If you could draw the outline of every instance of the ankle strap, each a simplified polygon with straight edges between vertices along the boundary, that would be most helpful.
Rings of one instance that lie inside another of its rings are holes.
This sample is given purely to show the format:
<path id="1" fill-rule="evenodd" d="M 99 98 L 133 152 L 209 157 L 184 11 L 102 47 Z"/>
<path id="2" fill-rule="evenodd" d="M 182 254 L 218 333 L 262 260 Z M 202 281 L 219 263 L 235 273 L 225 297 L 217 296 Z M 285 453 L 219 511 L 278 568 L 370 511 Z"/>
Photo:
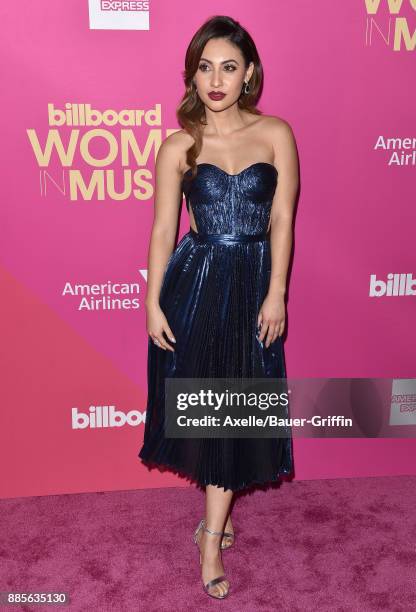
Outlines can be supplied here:
<path id="1" fill-rule="evenodd" d="M 224 531 L 216 531 L 210 530 L 210 529 L 206 527 L 205 520 L 202 525 L 204 530 L 205 531 L 213 535 L 221 535 L 221 537 L 224 533 Z"/>

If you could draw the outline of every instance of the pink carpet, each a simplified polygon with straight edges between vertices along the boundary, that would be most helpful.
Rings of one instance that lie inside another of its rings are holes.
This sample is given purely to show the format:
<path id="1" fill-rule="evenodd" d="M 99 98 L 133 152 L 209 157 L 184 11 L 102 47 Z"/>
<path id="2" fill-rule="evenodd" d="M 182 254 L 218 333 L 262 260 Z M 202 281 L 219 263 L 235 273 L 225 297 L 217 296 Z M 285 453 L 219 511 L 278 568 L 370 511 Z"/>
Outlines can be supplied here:
<path id="1" fill-rule="evenodd" d="M 142 611 L 223 610 L 256 611 L 364 611 L 368 610 L 409 611 L 416 609 L 416 476 L 285 482 L 267 490 L 257 490 L 237 497 L 233 513 L 236 536 L 235 549 L 224 552 L 223 559 L 231 585 L 229 598 L 217 602 L 203 593 L 196 547 L 190 537 L 202 515 L 203 493 L 195 488 L 176 488 L 10 499 L 0 501 L 1 531 L 0 590 L 64 591 L 70 593 L 71 603 L 68 607 L 12 606 L 7 610 Z"/>

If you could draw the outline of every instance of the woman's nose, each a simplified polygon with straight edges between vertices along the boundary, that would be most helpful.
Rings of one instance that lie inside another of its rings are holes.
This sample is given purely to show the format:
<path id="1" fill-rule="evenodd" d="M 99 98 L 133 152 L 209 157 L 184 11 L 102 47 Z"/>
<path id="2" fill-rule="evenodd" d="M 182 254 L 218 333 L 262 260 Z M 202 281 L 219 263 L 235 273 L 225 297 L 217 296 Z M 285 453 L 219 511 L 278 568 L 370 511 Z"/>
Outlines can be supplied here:
<path id="1" fill-rule="evenodd" d="M 222 83 L 221 73 L 218 70 L 218 73 L 215 69 L 212 73 L 211 84 L 212 87 L 220 87 Z"/>

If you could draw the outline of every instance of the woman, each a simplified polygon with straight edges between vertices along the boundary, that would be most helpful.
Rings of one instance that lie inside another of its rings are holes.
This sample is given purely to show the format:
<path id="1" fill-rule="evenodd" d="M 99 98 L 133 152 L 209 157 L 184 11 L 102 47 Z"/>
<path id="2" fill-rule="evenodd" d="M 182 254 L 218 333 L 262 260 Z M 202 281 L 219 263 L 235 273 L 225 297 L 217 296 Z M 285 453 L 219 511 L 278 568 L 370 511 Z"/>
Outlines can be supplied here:
<path id="1" fill-rule="evenodd" d="M 184 78 L 186 91 L 176 115 L 182 128 L 164 141 L 157 155 L 155 214 L 149 251 L 147 299 L 148 363 L 148 397 L 144 443 L 138 456 L 150 465 L 166 466 L 206 488 L 206 512 L 193 537 L 199 549 L 204 590 L 212 597 L 223 598 L 228 595 L 229 583 L 224 574 L 221 552 L 234 544 L 234 532 L 230 514 L 230 505 L 234 491 L 260 483 L 266 483 L 292 471 L 291 438 L 256 439 L 238 438 L 229 439 L 215 438 L 184 439 L 164 437 L 164 379 L 174 377 L 287 377 L 281 337 L 285 327 L 285 301 L 286 279 L 292 244 L 292 217 L 298 182 L 298 161 L 293 133 L 288 123 L 277 117 L 263 115 L 255 106 L 262 83 L 262 66 L 252 38 L 236 21 L 219 15 L 204 23 L 194 36 L 186 53 Z M 183 191 L 190 217 L 190 230 L 173 250 Z"/>

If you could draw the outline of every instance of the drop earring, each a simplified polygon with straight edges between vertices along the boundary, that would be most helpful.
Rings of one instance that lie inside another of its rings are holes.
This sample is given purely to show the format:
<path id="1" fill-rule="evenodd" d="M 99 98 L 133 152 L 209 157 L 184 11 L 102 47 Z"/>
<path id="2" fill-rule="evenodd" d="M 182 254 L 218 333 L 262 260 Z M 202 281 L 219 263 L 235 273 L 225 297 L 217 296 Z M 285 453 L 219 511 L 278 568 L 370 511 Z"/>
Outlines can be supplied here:
<path id="1" fill-rule="evenodd" d="M 244 94 L 248 94 L 250 91 L 250 87 L 248 83 L 249 82 L 244 82 L 243 92 Z"/>

